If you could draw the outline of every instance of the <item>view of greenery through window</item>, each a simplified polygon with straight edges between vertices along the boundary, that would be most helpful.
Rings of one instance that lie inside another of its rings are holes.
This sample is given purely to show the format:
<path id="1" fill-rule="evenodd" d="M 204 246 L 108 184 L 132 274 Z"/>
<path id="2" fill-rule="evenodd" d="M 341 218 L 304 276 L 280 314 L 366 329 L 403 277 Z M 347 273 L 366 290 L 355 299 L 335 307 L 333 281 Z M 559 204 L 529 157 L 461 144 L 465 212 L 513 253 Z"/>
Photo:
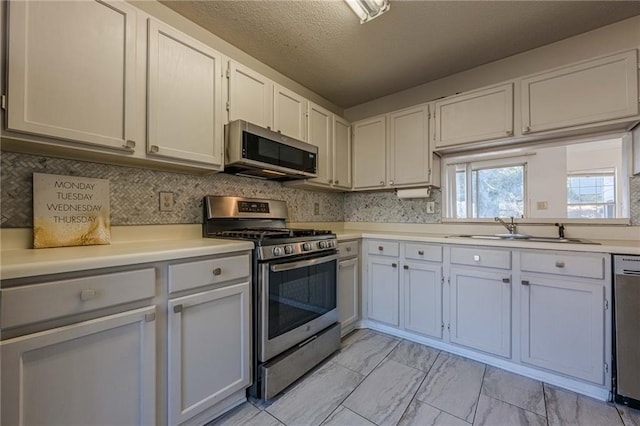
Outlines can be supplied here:
<path id="1" fill-rule="evenodd" d="M 491 219 L 495 217 L 553 220 L 564 219 L 627 219 L 629 215 L 629 165 L 626 157 L 628 138 L 619 136 L 585 141 L 557 141 L 536 145 L 523 146 L 444 156 L 443 217 L 455 219 Z"/>
<path id="2" fill-rule="evenodd" d="M 474 169 L 470 166 L 456 172 L 457 201 L 456 205 L 457 217 L 464 218 L 470 217 L 477 218 L 510 217 L 522 217 L 524 213 L 524 165 L 518 165 L 492 168 Z M 471 177 L 471 184 L 467 191 L 467 176 L 469 172 Z M 471 210 L 465 201 L 472 198 Z"/>

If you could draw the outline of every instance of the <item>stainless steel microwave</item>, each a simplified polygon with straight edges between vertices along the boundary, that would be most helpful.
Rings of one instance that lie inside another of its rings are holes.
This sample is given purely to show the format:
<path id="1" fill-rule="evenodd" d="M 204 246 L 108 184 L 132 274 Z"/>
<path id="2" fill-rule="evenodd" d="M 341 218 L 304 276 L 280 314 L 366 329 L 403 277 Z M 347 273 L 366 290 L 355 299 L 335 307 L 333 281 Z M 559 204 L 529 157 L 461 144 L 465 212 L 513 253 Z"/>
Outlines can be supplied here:
<path id="1" fill-rule="evenodd" d="M 317 177 L 317 163 L 318 147 L 247 122 L 242 120 L 235 120 L 225 125 L 225 172 L 240 175 L 265 179 L 282 180 L 304 179 Z"/>

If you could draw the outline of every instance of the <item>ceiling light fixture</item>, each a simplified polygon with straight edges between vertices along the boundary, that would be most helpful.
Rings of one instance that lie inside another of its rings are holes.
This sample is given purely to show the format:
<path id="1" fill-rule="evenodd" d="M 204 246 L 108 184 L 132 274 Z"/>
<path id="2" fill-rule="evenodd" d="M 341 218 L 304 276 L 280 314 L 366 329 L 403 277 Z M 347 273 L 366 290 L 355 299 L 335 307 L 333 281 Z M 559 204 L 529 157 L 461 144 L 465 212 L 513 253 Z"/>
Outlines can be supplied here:
<path id="1" fill-rule="evenodd" d="M 389 0 L 345 0 L 346 2 L 360 19 L 360 23 L 362 24 L 371 20 L 381 15 L 388 10 L 389 10 L 390 6 Z"/>

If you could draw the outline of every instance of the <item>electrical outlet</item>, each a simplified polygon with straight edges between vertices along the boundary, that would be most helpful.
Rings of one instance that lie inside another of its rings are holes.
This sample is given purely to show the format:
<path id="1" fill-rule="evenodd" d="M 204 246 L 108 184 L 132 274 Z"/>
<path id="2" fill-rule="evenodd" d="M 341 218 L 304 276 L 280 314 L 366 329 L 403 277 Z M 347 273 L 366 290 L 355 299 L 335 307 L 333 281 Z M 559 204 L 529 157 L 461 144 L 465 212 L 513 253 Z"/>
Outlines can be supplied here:
<path id="1" fill-rule="evenodd" d="M 547 210 L 548 208 L 548 202 L 546 201 L 538 201 L 536 204 L 538 210 Z"/>
<path id="2" fill-rule="evenodd" d="M 172 192 L 160 192 L 159 195 L 159 210 L 163 212 L 168 212 L 173 211 L 174 203 L 174 193 Z"/>
<path id="3" fill-rule="evenodd" d="M 315 202 L 317 203 L 314 203 L 314 215 L 319 215 L 320 213 L 320 208 L 319 203 Z"/>
<path id="4" fill-rule="evenodd" d="M 433 201 L 428 201 L 426 204 L 426 212 L 429 214 L 434 214 L 435 212 L 435 202 Z"/>

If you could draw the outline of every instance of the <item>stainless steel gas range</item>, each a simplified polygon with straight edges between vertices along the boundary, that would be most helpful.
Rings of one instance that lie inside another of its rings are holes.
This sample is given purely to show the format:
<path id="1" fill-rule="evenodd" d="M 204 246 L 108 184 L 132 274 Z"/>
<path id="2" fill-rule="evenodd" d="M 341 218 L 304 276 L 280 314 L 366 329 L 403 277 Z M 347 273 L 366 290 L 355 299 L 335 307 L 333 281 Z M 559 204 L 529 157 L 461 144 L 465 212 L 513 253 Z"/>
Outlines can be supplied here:
<path id="1" fill-rule="evenodd" d="M 249 391 L 253 397 L 269 400 L 340 347 L 340 327 L 337 321 L 337 281 L 338 261 L 336 236 L 330 231 L 307 229 L 291 229 L 286 227 L 287 209 L 284 201 L 230 197 L 208 196 L 204 199 L 203 237 L 241 239 L 254 241 L 252 277 L 253 349 L 253 384 Z"/>

